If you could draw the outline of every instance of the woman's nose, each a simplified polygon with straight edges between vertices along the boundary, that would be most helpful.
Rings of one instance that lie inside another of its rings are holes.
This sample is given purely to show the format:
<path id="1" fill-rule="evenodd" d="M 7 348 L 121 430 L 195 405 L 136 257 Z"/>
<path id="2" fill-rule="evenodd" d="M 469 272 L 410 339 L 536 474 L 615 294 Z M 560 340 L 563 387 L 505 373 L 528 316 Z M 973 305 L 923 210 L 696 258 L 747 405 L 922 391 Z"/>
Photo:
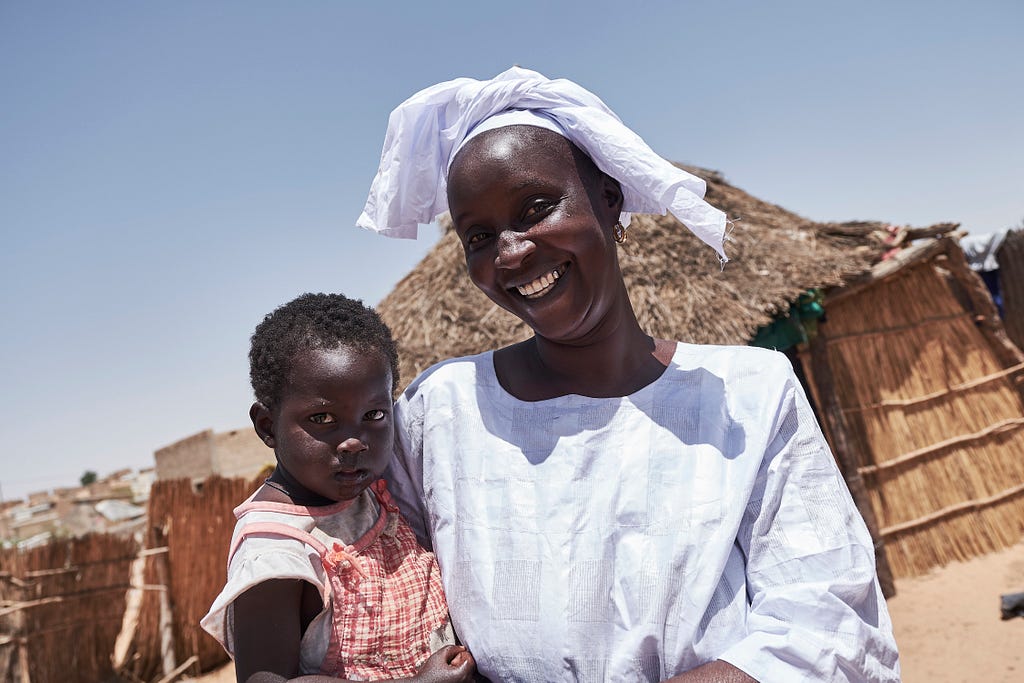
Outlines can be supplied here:
<path id="1" fill-rule="evenodd" d="M 351 437 L 339 443 L 337 449 L 338 453 L 347 454 L 355 454 L 363 451 L 368 450 L 368 446 L 358 438 L 354 437 Z"/>
<path id="2" fill-rule="evenodd" d="M 520 267 L 525 259 L 535 250 L 535 244 L 528 238 L 526 233 L 517 231 L 507 227 L 498 234 L 497 253 L 495 260 L 496 267 L 503 269 L 514 269 Z"/>

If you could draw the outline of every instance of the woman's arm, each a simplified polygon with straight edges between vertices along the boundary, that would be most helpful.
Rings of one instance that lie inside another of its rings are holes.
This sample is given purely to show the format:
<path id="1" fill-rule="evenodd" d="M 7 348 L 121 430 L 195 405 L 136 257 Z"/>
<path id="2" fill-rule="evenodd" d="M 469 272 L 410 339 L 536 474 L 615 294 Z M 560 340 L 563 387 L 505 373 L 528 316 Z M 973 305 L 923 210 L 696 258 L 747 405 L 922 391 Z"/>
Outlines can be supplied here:
<path id="1" fill-rule="evenodd" d="M 763 680 L 787 680 L 799 678 L 836 681 L 899 681 L 898 656 L 886 607 L 876 581 L 873 543 L 843 481 L 802 390 L 787 364 L 785 386 L 776 410 L 771 436 L 736 538 L 745 559 L 746 589 L 749 603 L 745 637 L 718 657 Z"/>

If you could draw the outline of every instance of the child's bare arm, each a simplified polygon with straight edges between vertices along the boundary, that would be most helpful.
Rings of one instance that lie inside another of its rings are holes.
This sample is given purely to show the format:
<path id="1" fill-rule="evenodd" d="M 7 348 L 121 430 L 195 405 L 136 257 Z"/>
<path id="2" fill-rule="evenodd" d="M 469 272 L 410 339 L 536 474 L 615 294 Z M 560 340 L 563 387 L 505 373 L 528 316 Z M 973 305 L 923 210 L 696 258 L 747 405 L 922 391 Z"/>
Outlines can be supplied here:
<path id="1" fill-rule="evenodd" d="M 281 683 L 288 680 L 297 683 L 347 683 L 346 680 L 317 675 L 299 676 L 299 668 L 301 640 L 307 620 L 303 618 L 303 596 L 309 583 L 294 579 L 275 579 L 260 583 L 240 595 L 234 602 L 234 634 L 236 679 L 238 683 Z M 419 683 L 460 683 L 472 681 L 476 665 L 468 650 L 460 646 L 446 646 L 432 655 L 420 668 L 415 676 L 402 680 Z"/>
<path id="2" fill-rule="evenodd" d="M 433 653 L 412 678 L 393 679 L 393 683 L 472 683 L 475 679 L 475 661 L 469 651 L 461 646 L 448 645 Z M 351 683 L 346 680 L 317 675 L 302 676 L 290 679 L 267 671 L 259 671 L 244 680 L 238 677 L 238 683 L 292 683 Z"/>
<path id="3" fill-rule="evenodd" d="M 257 584 L 240 595 L 234 602 L 234 639 L 236 678 L 239 683 L 244 683 L 256 672 L 274 674 L 287 680 L 299 675 L 300 645 L 303 633 L 302 606 L 303 592 L 307 582 L 295 579 L 274 579 Z"/>

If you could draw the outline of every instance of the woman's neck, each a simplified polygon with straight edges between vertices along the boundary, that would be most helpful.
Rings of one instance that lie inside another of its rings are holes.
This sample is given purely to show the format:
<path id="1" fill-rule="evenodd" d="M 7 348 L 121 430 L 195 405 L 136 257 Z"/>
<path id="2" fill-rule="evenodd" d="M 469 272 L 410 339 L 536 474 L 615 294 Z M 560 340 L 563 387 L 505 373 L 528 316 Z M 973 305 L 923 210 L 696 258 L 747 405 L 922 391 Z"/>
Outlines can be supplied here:
<path id="1" fill-rule="evenodd" d="M 561 343 L 538 336 L 496 352 L 494 358 L 495 369 L 500 385 L 520 400 L 534 401 L 575 394 L 599 398 L 624 396 L 634 393 L 657 379 L 668 365 L 675 350 L 675 343 L 652 338 L 641 329 L 631 309 L 619 321 L 581 343 Z"/>

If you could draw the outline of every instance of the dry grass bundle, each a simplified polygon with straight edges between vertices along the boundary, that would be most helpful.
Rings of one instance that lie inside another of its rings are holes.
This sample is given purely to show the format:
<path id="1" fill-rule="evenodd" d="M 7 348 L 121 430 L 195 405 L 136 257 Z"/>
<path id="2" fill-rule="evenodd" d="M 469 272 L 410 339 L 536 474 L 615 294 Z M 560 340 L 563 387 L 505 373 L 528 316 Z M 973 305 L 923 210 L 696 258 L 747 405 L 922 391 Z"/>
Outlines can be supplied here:
<path id="1" fill-rule="evenodd" d="M 102 534 L 92 534 L 73 540 L 59 541 L 27 551 L 8 550 L 0 553 L 0 569 L 3 573 L 3 619 L 0 623 L 0 641 L 8 641 L 0 647 L 0 663 L 8 668 L 0 670 L 3 680 L 27 679 L 35 682 L 75 680 L 92 682 L 109 678 L 113 673 L 110 657 L 121 623 L 128 583 L 128 567 L 138 551 L 138 543 L 131 538 Z"/>
<path id="2" fill-rule="evenodd" d="M 1009 231 L 997 255 L 1000 273 L 999 277 L 1000 289 L 1003 295 L 1004 322 L 1007 333 L 1012 341 L 1020 348 L 1024 349 L 1024 229 Z"/>
<path id="3" fill-rule="evenodd" d="M 818 328 L 827 343 L 837 391 L 872 504 L 894 576 L 914 575 L 953 559 L 962 559 L 1016 543 L 1024 529 L 1024 407 L 1013 381 L 1014 369 L 1005 368 L 934 262 L 928 261 L 905 269 L 866 290 L 828 304 L 828 320 Z"/>
<path id="4" fill-rule="evenodd" d="M 841 284 L 846 276 L 862 272 L 881 256 L 884 248 L 877 236 L 885 234 L 884 223 L 814 224 L 797 215 L 757 199 L 725 182 L 718 174 L 700 169 L 687 169 L 708 180 L 707 198 L 736 221 L 726 248 L 731 260 L 724 270 L 719 267 L 714 253 L 671 216 L 635 216 L 629 230 L 629 239 L 620 250 L 620 262 L 637 316 L 645 330 L 662 337 L 700 343 L 746 344 L 760 326 L 766 324 L 807 289 Z M 473 286 L 465 272 L 463 251 L 449 227 L 435 247 L 377 307 L 400 341 L 401 371 L 405 384 L 436 361 L 497 348 L 528 337 L 531 331 L 520 321 L 494 305 Z"/>

